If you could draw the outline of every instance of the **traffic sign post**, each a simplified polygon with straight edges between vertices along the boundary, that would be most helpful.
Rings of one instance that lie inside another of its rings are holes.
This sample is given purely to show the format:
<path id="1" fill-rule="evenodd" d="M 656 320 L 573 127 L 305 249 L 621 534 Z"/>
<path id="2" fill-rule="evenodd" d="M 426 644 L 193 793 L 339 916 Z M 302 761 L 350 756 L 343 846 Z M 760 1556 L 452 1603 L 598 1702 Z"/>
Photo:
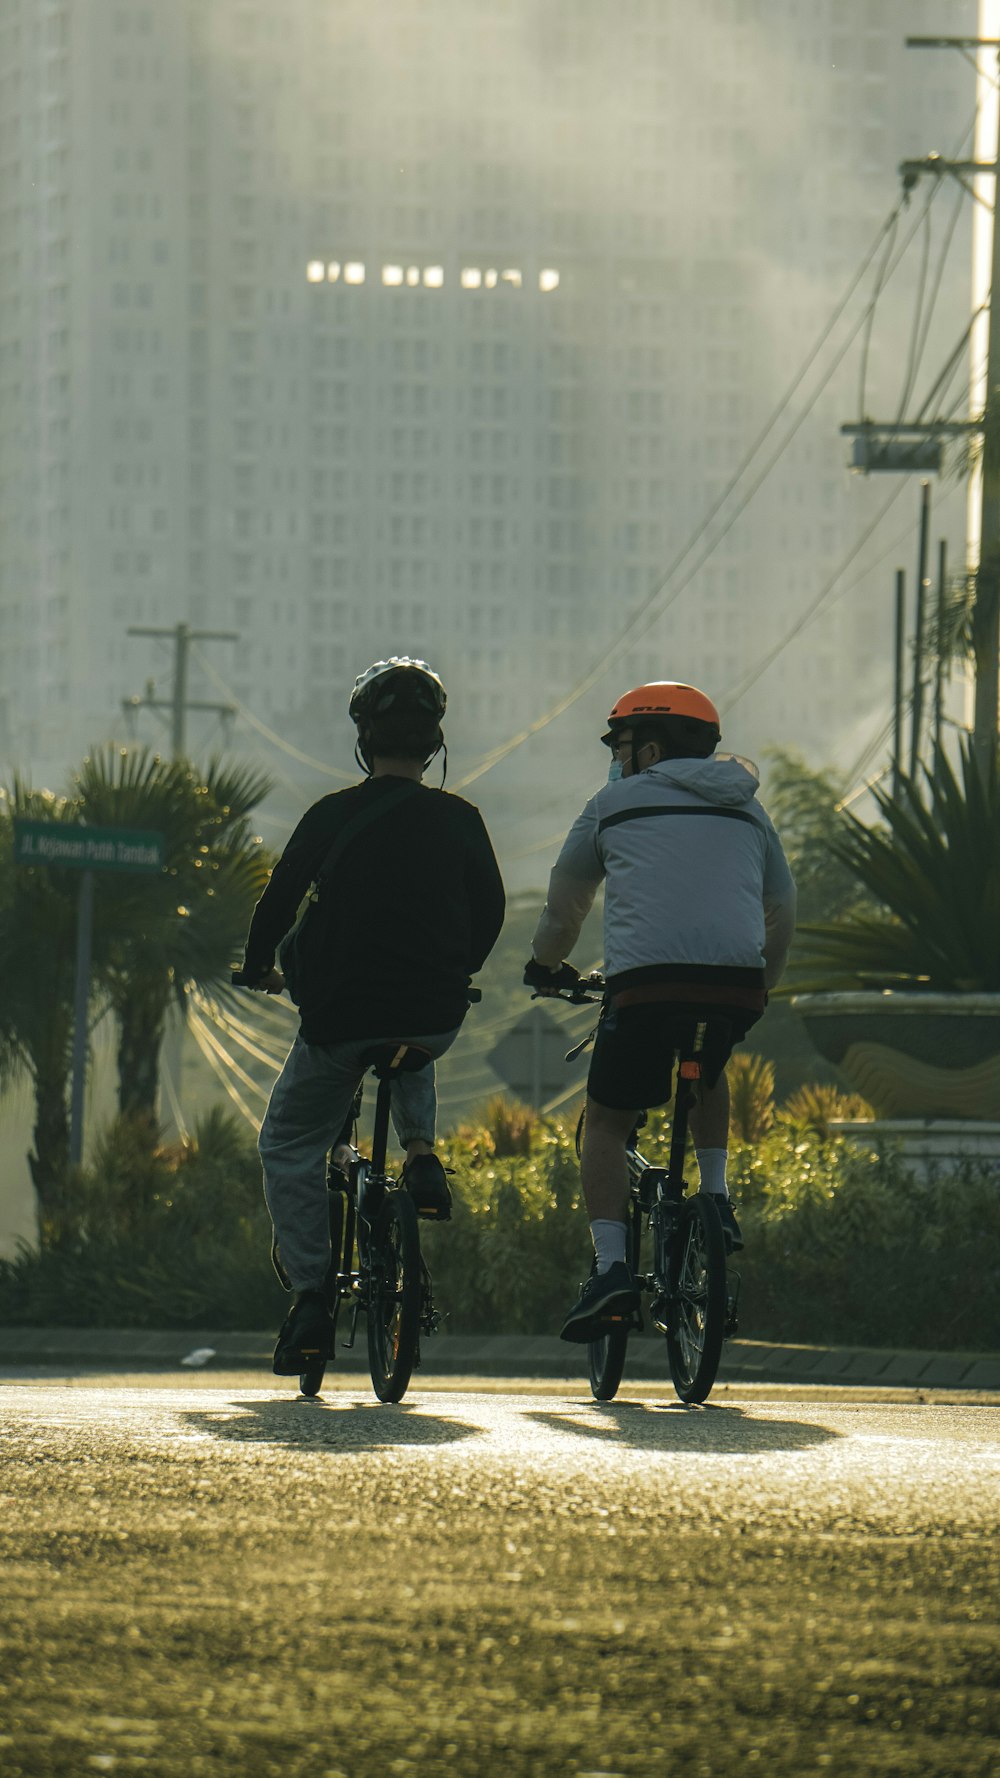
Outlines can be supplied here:
<path id="1" fill-rule="evenodd" d="M 82 871 L 77 912 L 69 1163 L 78 1166 L 82 1161 L 84 1097 L 86 1073 L 87 1023 L 92 945 L 95 870 L 156 874 L 163 868 L 165 837 L 158 831 L 97 827 L 14 818 L 14 861 L 26 866 L 75 869 Z"/>
<path id="2" fill-rule="evenodd" d="M 569 1084 L 566 1057 L 568 1035 L 563 1025 L 542 1007 L 536 1005 L 503 1036 L 488 1055 L 487 1061 L 497 1075 L 510 1089 L 538 1110 L 554 1091 Z"/>

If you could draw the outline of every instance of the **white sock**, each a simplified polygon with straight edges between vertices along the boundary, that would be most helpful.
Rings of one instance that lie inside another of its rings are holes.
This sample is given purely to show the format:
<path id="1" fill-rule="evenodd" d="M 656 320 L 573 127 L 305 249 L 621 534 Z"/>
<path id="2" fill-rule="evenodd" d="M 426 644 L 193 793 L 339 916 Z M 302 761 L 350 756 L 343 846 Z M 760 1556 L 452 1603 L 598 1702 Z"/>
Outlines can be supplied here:
<path id="1" fill-rule="evenodd" d="M 702 1192 L 728 1197 L 726 1174 L 728 1152 L 727 1148 L 697 1148 L 696 1153 L 700 1174 L 700 1188 Z"/>
<path id="2" fill-rule="evenodd" d="M 599 1275 L 606 1273 L 613 1264 L 626 1261 L 627 1225 L 623 1222 L 602 1219 L 598 1219 L 591 1222 L 590 1226 L 597 1260 L 597 1271 Z"/>

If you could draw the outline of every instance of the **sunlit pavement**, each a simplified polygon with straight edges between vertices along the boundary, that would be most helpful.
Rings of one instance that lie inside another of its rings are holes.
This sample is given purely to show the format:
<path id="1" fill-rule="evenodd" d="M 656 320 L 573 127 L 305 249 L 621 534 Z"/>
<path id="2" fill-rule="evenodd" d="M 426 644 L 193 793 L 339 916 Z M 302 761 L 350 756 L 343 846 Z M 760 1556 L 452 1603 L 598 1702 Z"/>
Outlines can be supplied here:
<path id="1" fill-rule="evenodd" d="M 1 1392 L 4 1594 L 0 1623 L 0 1768 L 7 1778 L 96 1773 L 341 1775 L 680 1774 L 720 1778 L 734 1772 L 984 1776 L 1000 1770 L 997 1625 L 1000 1411 L 985 1404 L 730 1389 L 703 1409 L 683 1409 L 666 1388 L 624 1389 L 619 1403 L 598 1407 L 581 1387 L 414 1389 L 402 1407 L 383 1407 L 353 1379 L 318 1404 L 295 1401 L 293 1390 L 204 1374 L 190 1379 L 12 1379 Z"/>

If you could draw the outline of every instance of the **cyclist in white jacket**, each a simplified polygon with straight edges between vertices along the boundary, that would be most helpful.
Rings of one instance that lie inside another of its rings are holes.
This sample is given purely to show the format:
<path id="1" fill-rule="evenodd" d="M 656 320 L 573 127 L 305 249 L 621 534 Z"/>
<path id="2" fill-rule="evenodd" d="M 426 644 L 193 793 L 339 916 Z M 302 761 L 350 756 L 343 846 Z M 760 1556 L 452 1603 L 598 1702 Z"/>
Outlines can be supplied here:
<path id="1" fill-rule="evenodd" d="M 759 776 L 751 762 L 715 752 L 721 737 L 718 712 L 707 695 L 686 684 L 663 681 L 637 687 L 615 702 L 603 740 L 614 755 L 608 782 L 588 803 L 571 829 L 551 874 L 546 904 L 536 930 L 524 980 L 543 994 L 572 984 L 578 973 L 567 961 L 602 880 L 605 884 L 604 964 L 609 994 L 589 1073 L 581 1177 L 595 1246 L 596 1270 L 563 1326 L 563 1338 L 585 1341 L 593 1337 L 595 1317 L 638 1307 L 638 1292 L 626 1261 L 627 1168 L 624 1148 L 639 1111 L 670 1100 L 674 1041 L 695 1021 L 710 1013 L 729 1024 L 729 1039 L 706 1058 L 698 1099 L 690 1118 L 703 1190 L 716 1194 L 728 1247 L 743 1246 L 726 1183 L 729 1107 L 725 1065 L 732 1047 L 763 1013 L 768 991 L 781 976 L 794 928 L 795 887 L 777 832 L 756 798 Z"/>

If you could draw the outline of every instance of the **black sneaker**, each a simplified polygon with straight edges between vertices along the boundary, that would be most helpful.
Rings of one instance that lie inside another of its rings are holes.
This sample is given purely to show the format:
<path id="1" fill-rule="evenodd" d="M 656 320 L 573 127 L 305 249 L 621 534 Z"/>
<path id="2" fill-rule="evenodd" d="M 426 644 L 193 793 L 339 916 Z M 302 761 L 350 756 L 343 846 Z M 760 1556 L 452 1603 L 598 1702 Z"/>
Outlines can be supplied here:
<path id="1" fill-rule="evenodd" d="M 712 1194 L 720 1219 L 726 1244 L 727 1253 L 743 1250 L 744 1242 L 731 1200 L 719 1194 Z"/>
<path id="2" fill-rule="evenodd" d="M 562 1339 L 578 1343 L 587 1343 L 606 1329 L 606 1323 L 628 1320 L 639 1307 L 640 1295 L 630 1268 L 625 1262 L 615 1262 L 604 1274 L 593 1273 L 583 1286 L 579 1299 L 566 1318 L 560 1333 Z"/>
<path id="3" fill-rule="evenodd" d="M 403 1172 L 403 1183 L 410 1194 L 419 1215 L 436 1220 L 448 1220 L 451 1216 L 451 1196 L 444 1167 L 436 1154 L 419 1154 L 405 1165 Z"/>
<path id="4" fill-rule="evenodd" d="M 330 1322 L 322 1291 L 306 1290 L 297 1293 L 296 1299 L 279 1332 L 273 1358 L 273 1373 L 280 1376 L 299 1375 L 310 1360 L 327 1361 L 330 1351 Z"/>

